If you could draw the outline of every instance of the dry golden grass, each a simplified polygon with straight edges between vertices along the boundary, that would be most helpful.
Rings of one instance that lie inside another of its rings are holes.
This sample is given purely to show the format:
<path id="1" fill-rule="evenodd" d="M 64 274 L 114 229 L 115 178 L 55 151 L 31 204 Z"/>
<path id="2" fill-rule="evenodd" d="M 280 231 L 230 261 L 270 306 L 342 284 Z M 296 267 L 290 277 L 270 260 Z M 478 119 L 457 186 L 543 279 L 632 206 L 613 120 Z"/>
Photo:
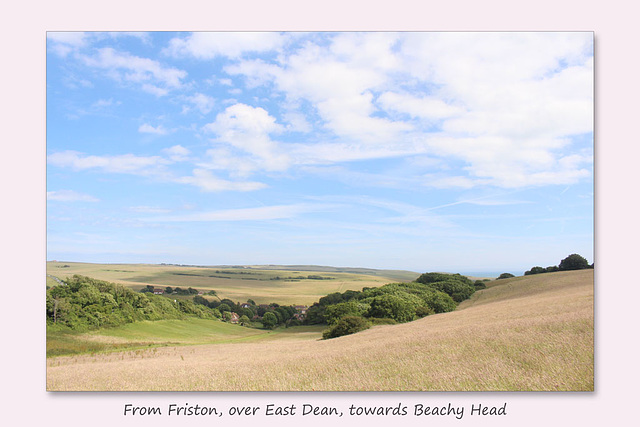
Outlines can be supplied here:
<path id="1" fill-rule="evenodd" d="M 477 293 L 454 312 L 435 315 L 407 324 L 375 327 L 357 334 L 320 342 L 317 334 L 309 334 L 308 340 L 285 337 L 271 341 L 164 348 L 133 352 L 50 358 L 47 362 L 47 390 L 243 390 L 296 391 L 300 390 L 353 391 L 456 390 L 537 390 L 592 391 L 594 386 L 593 270 L 538 275 L 493 282 L 490 287 Z"/>

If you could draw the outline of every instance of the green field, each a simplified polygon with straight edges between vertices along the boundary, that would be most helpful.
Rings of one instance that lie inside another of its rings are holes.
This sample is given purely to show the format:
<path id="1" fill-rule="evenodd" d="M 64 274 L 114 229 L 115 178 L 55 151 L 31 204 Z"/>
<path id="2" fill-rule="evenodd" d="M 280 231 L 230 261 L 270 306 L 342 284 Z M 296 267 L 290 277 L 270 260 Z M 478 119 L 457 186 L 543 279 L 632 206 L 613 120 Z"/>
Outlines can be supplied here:
<path id="1" fill-rule="evenodd" d="M 61 331 L 49 330 L 47 334 L 47 353 L 49 357 L 62 355 L 90 353 L 105 353 L 124 350 L 139 350 L 159 347 L 248 342 L 259 340 L 269 340 L 283 338 L 310 339 L 320 339 L 324 326 L 299 326 L 272 330 L 244 327 L 215 320 L 190 318 L 185 320 L 168 320 L 135 322 L 116 328 L 105 328 L 95 331 L 80 333 Z"/>
<path id="2" fill-rule="evenodd" d="M 221 299 L 227 298 L 237 302 L 244 302 L 251 298 L 259 304 L 277 303 L 287 305 L 310 305 L 327 294 L 349 290 L 360 290 L 364 287 L 375 287 L 396 281 L 410 281 L 418 277 L 418 273 L 392 270 L 347 269 L 313 266 L 214 266 L 208 267 L 190 266 L 138 264 L 100 264 L 65 262 L 47 262 L 47 274 L 63 280 L 76 274 L 121 284 L 138 291 L 146 286 L 192 288 L 204 291 L 215 290 Z M 53 279 L 47 277 L 47 285 L 54 284 Z"/>

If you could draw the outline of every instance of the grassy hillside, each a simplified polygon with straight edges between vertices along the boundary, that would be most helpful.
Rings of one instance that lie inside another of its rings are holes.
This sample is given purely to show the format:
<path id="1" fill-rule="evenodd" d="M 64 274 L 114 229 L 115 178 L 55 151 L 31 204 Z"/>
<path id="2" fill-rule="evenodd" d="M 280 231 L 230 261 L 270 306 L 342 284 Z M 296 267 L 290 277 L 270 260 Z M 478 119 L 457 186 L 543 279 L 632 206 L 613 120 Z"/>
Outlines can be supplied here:
<path id="1" fill-rule="evenodd" d="M 490 282 L 488 288 L 477 292 L 453 312 L 434 315 L 409 323 L 375 327 L 359 333 L 325 341 L 317 340 L 317 334 L 280 336 L 276 339 L 153 349 L 137 353 L 118 353 L 50 358 L 47 362 L 47 389 L 52 390 L 338 390 L 348 391 L 369 390 L 385 391 L 421 390 L 594 390 L 593 329 L 593 269 L 514 278 Z"/>
<path id="2" fill-rule="evenodd" d="M 215 320 L 191 318 L 183 320 L 168 320 L 136 322 L 113 328 L 107 328 L 83 333 L 63 332 L 52 330 L 47 332 L 47 356 L 53 356 L 64 354 L 108 353 L 123 350 L 136 351 L 139 355 L 141 350 L 154 349 L 158 347 L 202 345 L 277 339 L 284 337 L 294 337 L 298 339 L 317 339 L 321 337 L 322 326 L 303 326 L 270 330 L 248 328 Z"/>
<path id="3" fill-rule="evenodd" d="M 360 290 L 364 287 L 376 287 L 393 281 L 404 280 L 410 281 L 418 277 L 417 273 L 389 270 L 343 269 L 330 267 L 302 266 L 220 266 L 203 267 L 170 265 L 132 264 L 102 264 L 59 262 L 47 262 L 47 274 L 63 279 L 77 274 L 121 284 L 138 290 L 148 285 L 163 287 L 168 286 L 186 288 L 190 287 L 205 291 L 216 290 L 220 298 L 228 298 L 234 301 L 243 302 L 250 298 L 260 305 L 275 302 L 283 305 L 296 304 L 310 305 L 321 297 L 334 292 L 342 292 L 349 289 Z"/>

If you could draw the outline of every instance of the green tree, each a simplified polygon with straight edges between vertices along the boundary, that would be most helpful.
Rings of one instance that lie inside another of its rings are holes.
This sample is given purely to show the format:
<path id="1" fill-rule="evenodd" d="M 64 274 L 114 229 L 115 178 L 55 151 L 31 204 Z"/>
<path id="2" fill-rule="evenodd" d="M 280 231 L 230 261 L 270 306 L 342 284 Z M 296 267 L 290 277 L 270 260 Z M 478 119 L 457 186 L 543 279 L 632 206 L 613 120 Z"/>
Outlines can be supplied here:
<path id="1" fill-rule="evenodd" d="M 583 257 L 577 254 L 571 254 L 560 262 L 559 266 L 559 270 L 563 271 L 564 270 L 573 270 L 584 269 L 589 268 L 589 264 L 587 260 Z"/>
<path id="2" fill-rule="evenodd" d="M 278 321 L 277 317 L 276 316 L 273 312 L 266 312 L 262 318 L 262 323 L 264 327 L 268 329 L 272 329 L 277 325 Z"/>
<path id="3" fill-rule="evenodd" d="M 496 279 L 503 279 L 515 277 L 513 274 L 509 273 L 503 273 Z"/>
<path id="4" fill-rule="evenodd" d="M 342 317 L 349 316 L 362 316 L 367 310 L 367 306 L 363 304 L 360 304 L 353 300 L 343 302 L 328 306 L 326 309 L 325 314 L 326 322 L 330 325 L 337 323 Z"/>
<path id="5" fill-rule="evenodd" d="M 244 325 L 248 325 L 250 322 L 249 316 L 243 315 L 239 318 L 239 323 L 244 326 Z"/>
<path id="6" fill-rule="evenodd" d="M 525 275 L 529 275 L 545 273 L 546 271 L 546 269 L 542 267 L 538 266 L 534 266 L 536 267 L 533 267 L 529 270 L 524 273 Z"/>
<path id="7" fill-rule="evenodd" d="M 391 294 L 385 294 L 373 298 L 370 304 L 369 317 L 386 318 L 390 318 L 400 322 L 407 322 L 414 319 L 415 315 L 416 306 L 406 300 Z"/>
<path id="8" fill-rule="evenodd" d="M 346 316 L 338 321 L 338 322 L 323 332 L 323 339 L 328 339 L 346 335 L 355 333 L 369 328 L 371 324 L 365 318 L 357 316 Z"/>

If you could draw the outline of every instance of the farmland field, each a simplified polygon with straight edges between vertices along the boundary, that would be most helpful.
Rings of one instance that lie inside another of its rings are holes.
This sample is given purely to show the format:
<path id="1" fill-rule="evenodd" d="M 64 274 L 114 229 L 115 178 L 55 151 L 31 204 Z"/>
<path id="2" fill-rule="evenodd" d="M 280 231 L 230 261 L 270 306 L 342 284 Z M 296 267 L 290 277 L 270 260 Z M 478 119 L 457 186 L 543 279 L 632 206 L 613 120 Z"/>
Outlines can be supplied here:
<path id="1" fill-rule="evenodd" d="M 396 281 L 410 281 L 418 277 L 418 273 L 390 270 L 346 269 L 333 269 L 328 267 L 302 266 L 289 267 L 283 266 L 218 266 L 206 267 L 167 265 L 135 264 L 99 264 L 64 262 L 47 262 L 47 274 L 63 280 L 77 274 L 121 284 L 137 290 L 149 285 L 164 287 L 168 286 L 186 288 L 191 287 L 202 291 L 215 290 L 220 298 L 226 298 L 236 301 L 243 302 L 250 298 L 260 305 L 275 302 L 282 304 L 301 304 L 310 305 L 321 297 L 334 292 L 343 292 L 349 289 L 360 290 L 364 287 L 375 287 Z M 51 284 L 52 279 L 48 276 L 47 283 Z"/>
<path id="2" fill-rule="evenodd" d="M 94 339 L 111 339 L 123 342 L 146 342 L 156 340 L 168 346 L 140 350 L 53 357 L 47 359 L 47 390 L 154 390 L 181 391 L 229 390 L 308 391 L 398 391 L 421 390 L 448 391 L 513 391 L 517 390 L 594 391 L 594 366 L 593 269 L 535 275 L 488 282 L 487 289 L 476 292 L 471 299 L 461 303 L 456 311 L 433 315 L 406 324 L 379 326 L 355 334 L 329 340 L 319 340 L 320 331 L 307 329 L 278 330 L 266 336 L 265 331 L 246 330 L 234 325 L 223 325 L 237 330 L 203 332 L 207 324 L 194 322 L 194 335 L 184 338 L 190 345 L 170 344 L 181 337 L 167 324 L 133 326 L 107 332 L 93 333 Z M 200 337 L 209 344 L 199 344 Z M 173 328 L 184 328 L 176 323 Z"/>

